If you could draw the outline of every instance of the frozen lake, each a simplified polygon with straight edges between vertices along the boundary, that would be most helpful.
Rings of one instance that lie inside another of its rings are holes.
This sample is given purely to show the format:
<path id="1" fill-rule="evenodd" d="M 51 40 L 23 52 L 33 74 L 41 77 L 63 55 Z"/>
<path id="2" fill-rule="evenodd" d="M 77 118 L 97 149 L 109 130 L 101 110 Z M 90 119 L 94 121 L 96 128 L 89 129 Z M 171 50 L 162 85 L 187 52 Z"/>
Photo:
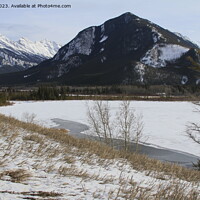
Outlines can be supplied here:
<path id="1" fill-rule="evenodd" d="M 200 146 L 195 143 L 188 138 L 185 133 L 186 125 L 190 122 L 200 122 L 200 113 L 195 112 L 195 107 L 192 103 L 188 102 L 171 102 L 131 101 L 131 108 L 136 110 L 137 113 L 141 113 L 143 115 L 144 127 L 144 134 L 145 142 L 152 146 L 160 148 L 172 149 L 178 151 L 180 151 L 199 156 L 200 154 Z M 86 101 L 40 101 L 36 102 L 32 101 L 25 102 L 15 102 L 15 104 L 11 106 L 4 107 L 0 107 L 0 112 L 8 116 L 12 116 L 18 118 L 16 119 L 24 120 L 24 113 L 35 114 L 37 123 L 50 127 L 56 126 L 56 124 L 51 120 L 57 118 L 77 122 L 88 125 L 87 118 L 87 114 Z M 114 114 L 117 110 L 121 101 L 109 101 L 111 110 Z M 91 103 L 92 101 L 88 102 Z"/>

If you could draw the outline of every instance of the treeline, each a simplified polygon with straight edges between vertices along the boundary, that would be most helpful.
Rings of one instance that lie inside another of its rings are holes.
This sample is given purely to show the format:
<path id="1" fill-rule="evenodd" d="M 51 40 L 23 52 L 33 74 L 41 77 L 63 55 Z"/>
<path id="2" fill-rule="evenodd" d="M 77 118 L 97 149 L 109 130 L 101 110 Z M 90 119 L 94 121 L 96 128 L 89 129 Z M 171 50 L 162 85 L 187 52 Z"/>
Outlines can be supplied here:
<path id="1" fill-rule="evenodd" d="M 3 106 L 11 104 L 7 101 L 8 97 L 7 98 L 6 93 L 0 93 L 0 106 Z"/>
<path id="2" fill-rule="evenodd" d="M 58 100 L 65 99 L 66 92 L 63 88 L 61 89 L 56 87 L 46 86 L 41 86 L 35 89 L 17 89 L 9 88 L 3 91 L 4 94 L 6 94 L 7 100 Z"/>
<path id="3" fill-rule="evenodd" d="M 60 86 L 62 87 L 56 86 L 40 86 L 37 88 L 31 88 L 21 89 L 7 88 L 2 91 L 7 100 L 60 100 L 81 99 L 87 99 L 92 98 L 93 95 L 100 95 L 117 94 L 121 94 L 121 92 L 117 87 L 116 89 L 112 87 L 113 88 L 89 87 L 84 88 L 80 87 L 70 87 Z"/>
<path id="4" fill-rule="evenodd" d="M 149 86 L 145 85 L 141 86 L 98 86 L 96 87 L 92 86 L 84 87 L 64 86 L 60 86 L 43 85 L 33 88 L 2 88 L 0 95 L 0 102 L 4 102 L 7 100 L 55 100 L 86 99 L 101 98 L 102 95 L 104 99 L 107 97 L 107 99 L 120 99 L 124 97 L 122 96 L 127 96 L 133 99 L 144 97 L 148 98 L 152 96 L 156 98 L 157 97 L 163 98 L 180 97 L 188 98 L 195 97 L 200 97 L 200 86 Z"/>

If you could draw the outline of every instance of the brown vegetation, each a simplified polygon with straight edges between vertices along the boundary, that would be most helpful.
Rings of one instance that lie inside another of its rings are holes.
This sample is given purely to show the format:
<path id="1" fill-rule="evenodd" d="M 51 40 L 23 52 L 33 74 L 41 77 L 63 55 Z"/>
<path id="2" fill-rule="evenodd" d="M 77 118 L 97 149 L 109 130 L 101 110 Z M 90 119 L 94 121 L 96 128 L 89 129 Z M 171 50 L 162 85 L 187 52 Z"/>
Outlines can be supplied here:
<path id="1" fill-rule="evenodd" d="M 78 169 L 74 164 L 74 160 L 78 157 L 82 163 L 85 163 L 89 165 L 94 165 L 93 161 L 91 158 L 95 156 L 98 166 L 107 167 L 118 160 L 123 160 L 124 164 L 129 163 L 131 164 L 132 168 L 145 173 L 146 176 L 153 177 L 160 180 L 167 180 L 171 182 L 167 185 L 162 183 L 158 186 L 152 183 L 151 187 L 147 188 L 139 186 L 134 182 L 134 176 L 127 184 L 127 179 L 123 175 L 119 177 L 119 188 L 117 192 L 110 190 L 108 199 L 123 199 L 156 200 L 164 199 L 189 200 L 199 200 L 199 193 L 195 190 L 190 190 L 187 188 L 200 182 L 200 172 L 198 171 L 188 169 L 174 164 L 166 163 L 151 159 L 146 156 L 124 151 L 118 151 L 101 143 L 84 139 L 78 139 L 68 135 L 66 130 L 59 130 L 51 128 L 46 128 L 30 123 L 22 122 L 11 117 L 7 117 L 3 115 L 0 115 L 0 136 L 7 136 L 10 144 L 11 145 L 15 143 L 15 139 L 24 129 L 28 134 L 22 137 L 25 143 L 31 144 L 26 146 L 26 150 L 33 153 L 43 160 L 43 154 L 46 153 L 47 158 L 44 158 L 51 162 L 51 158 L 57 157 L 61 154 L 65 156 L 61 159 L 70 164 L 69 167 L 60 167 L 58 173 L 62 176 L 76 177 L 83 179 L 101 181 L 101 184 L 107 184 L 115 182 L 114 177 L 110 176 L 102 176 L 101 173 L 93 175 L 82 169 Z M 15 170 L 7 170 L 1 173 L 0 174 L 1 181 L 5 177 L 9 177 L 14 182 L 21 182 L 25 181 L 31 177 L 31 174 L 27 171 L 23 169 L 19 169 Z M 30 195 L 32 199 L 37 196 L 45 198 L 55 197 L 61 195 L 55 192 L 40 192 L 27 193 L 20 193 L 25 196 Z M 93 199 L 100 198 L 103 191 L 95 191 L 93 194 Z M 38 144 L 38 148 L 33 151 L 31 145 L 35 143 Z M 51 172 L 54 167 L 50 165 L 44 170 Z M 87 188 L 86 189 L 83 183 L 82 187 L 82 193 L 87 193 Z M 57 142 L 55 148 L 49 145 L 52 141 Z M 4 165 L 3 160 L 7 159 L 5 157 L 1 160 L 0 167 Z M 182 184 L 182 180 L 188 181 L 188 185 Z M 0 193 L 9 193 L 9 191 L 0 191 Z"/>
<path id="2" fill-rule="evenodd" d="M 114 159 L 119 158 L 117 159 L 123 158 L 129 161 L 132 165 L 134 169 L 140 170 L 162 172 L 172 177 L 180 178 L 180 179 L 188 181 L 200 181 L 200 172 L 182 167 L 175 164 L 168 163 L 164 163 L 154 159 L 151 159 L 146 156 L 134 153 L 130 153 L 122 151 L 115 150 L 110 147 L 98 142 L 85 139 L 81 139 L 75 138 L 67 134 L 67 131 L 62 129 L 59 130 L 51 128 L 46 128 L 35 124 L 22 122 L 11 117 L 7 117 L 0 114 L 0 119 L 1 123 L 9 124 L 12 126 L 21 128 L 26 130 L 30 132 L 37 133 L 45 136 L 61 144 L 71 146 L 80 149 L 81 154 L 86 153 L 91 155 L 95 154 L 101 158 L 106 159 Z M 34 135 L 31 140 L 39 140 Z M 25 139 L 31 139 L 30 137 Z"/>

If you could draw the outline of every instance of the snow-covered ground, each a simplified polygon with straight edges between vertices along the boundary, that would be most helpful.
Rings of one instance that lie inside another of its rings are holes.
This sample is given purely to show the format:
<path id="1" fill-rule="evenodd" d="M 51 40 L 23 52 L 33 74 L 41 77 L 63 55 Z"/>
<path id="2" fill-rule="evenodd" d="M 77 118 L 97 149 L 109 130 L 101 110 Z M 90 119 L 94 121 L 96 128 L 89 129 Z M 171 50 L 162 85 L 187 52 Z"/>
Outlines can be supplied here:
<path id="1" fill-rule="evenodd" d="M 181 151 L 193 154 L 199 156 L 200 154 L 200 150 L 199 145 L 196 144 L 187 137 L 185 132 L 186 126 L 189 122 L 194 122 L 198 123 L 200 118 L 200 113 L 195 112 L 195 107 L 193 103 L 187 102 L 161 102 L 139 101 L 131 101 L 131 108 L 135 109 L 137 113 L 141 113 L 143 115 L 144 127 L 144 134 L 145 142 L 155 146 Z M 6 114 L 8 116 L 10 115 L 19 119 L 26 120 L 26 113 L 32 114 L 32 113 L 36 114 L 36 119 L 37 123 L 50 127 L 55 126 L 55 124 L 50 119 L 57 118 L 88 124 L 87 120 L 87 116 L 86 101 L 46 101 L 42 102 L 15 102 L 15 104 L 11 106 L 4 107 L 0 107 L 0 113 Z M 109 101 L 113 114 L 117 111 L 120 101 Z"/>
<path id="2" fill-rule="evenodd" d="M 142 199 L 154 199 L 152 195 L 166 189 L 176 192 L 177 186 L 184 188 L 183 193 L 187 193 L 193 188 L 199 193 L 199 186 L 195 184 L 186 181 L 180 180 L 172 176 L 166 175 L 161 172 L 147 171 L 138 171 L 134 169 L 130 162 L 122 158 L 108 159 L 102 158 L 89 152 L 83 152 L 82 149 L 79 149 L 66 143 L 63 144 L 39 133 L 26 130 L 14 125 L 10 125 L 0 121 L 0 200 L 40 199 L 47 200 L 53 199 L 62 200 L 91 200 L 95 199 L 99 200 L 114 199 L 129 199 L 138 200 L 137 196 L 142 192 Z M 160 192 L 162 196 L 164 193 Z"/>

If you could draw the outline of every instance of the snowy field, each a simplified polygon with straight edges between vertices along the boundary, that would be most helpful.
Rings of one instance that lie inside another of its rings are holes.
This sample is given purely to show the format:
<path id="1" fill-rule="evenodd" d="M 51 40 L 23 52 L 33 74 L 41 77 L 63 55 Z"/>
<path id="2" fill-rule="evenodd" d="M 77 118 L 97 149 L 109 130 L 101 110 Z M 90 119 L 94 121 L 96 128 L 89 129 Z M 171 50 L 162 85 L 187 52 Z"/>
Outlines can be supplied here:
<path id="1" fill-rule="evenodd" d="M 155 171 L 147 170 L 139 170 L 134 168 L 136 161 L 132 162 L 114 155 L 113 158 L 109 148 L 106 150 L 107 158 L 105 158 L 105 151 L 103 151 L 104 156 L 101 157 L 91 151 L 96 149 L 96 144 L 90 146 L 89 152 L 84 148 L 77 148 L 73 140 L 72 144 L 66 142 L 62 143 L 59 139 L 56 141 L 46 134 L 45 135 L 20 128 L 17 124 L 12 122 L 10 124 L 0 120 L 0 200 L 20 200 L 24 199 L 41 200 L 104 200 L 112 199 L 121 200 L 130 199 L 134 200 L 143 199 L 149 200 L 158 199 L 181 199 L 176 197 L 178 193 L 182 195 L 188 195 L 194 190 L 197 196 L 200 192 L 199 182 L 190 182 L 190 180 L 178 179 L 175 175 L 164 172 Z M 192 198 L 188 197 L 187 199 L 196 200 L 200 198 Z M 176 196 L 169 197 L 172 193 Z M 158 167 L 163 167 L 157 163 Z M 68 137 L 67 141 L 71 141 Z M 183 169 L 182 173 L 186 172 Z"/>
<path id="2" fill-rule="evenodd" d="M 189 122 L 200 122 L 200 113 L 195 112 L 195 107 L 192 103 L 188 102 L 161 102 L 139 101 L 131 101 L 131 108 L 135 108 L 136 112 L 143 115 L 144 127 L 144 134 L 145 142 L 153 146 L 161 147 L 185 152 L 200 156 L 200 150 L 199 145 L 196 144 L 187 137 L 185 132 L 186 126 Z M 25 113 L 36 114 L 36 118 L 35 119 L 37 123 L 50 127 L 56 126 L 51 119 L 57 118 L 88 124 L 87 119 L 87 112 L 86 105 L 87 101 L 55 101 L 33 102 L 15 102 L 15 104 L 11 106 L 4 107 L 0 107 L 0 112 L 8 116 L 12 116 L 18 118 L 16 119 L 25 120 Z M 113 113 L 119 108 L 120 101 L 109 101 Z"/>

